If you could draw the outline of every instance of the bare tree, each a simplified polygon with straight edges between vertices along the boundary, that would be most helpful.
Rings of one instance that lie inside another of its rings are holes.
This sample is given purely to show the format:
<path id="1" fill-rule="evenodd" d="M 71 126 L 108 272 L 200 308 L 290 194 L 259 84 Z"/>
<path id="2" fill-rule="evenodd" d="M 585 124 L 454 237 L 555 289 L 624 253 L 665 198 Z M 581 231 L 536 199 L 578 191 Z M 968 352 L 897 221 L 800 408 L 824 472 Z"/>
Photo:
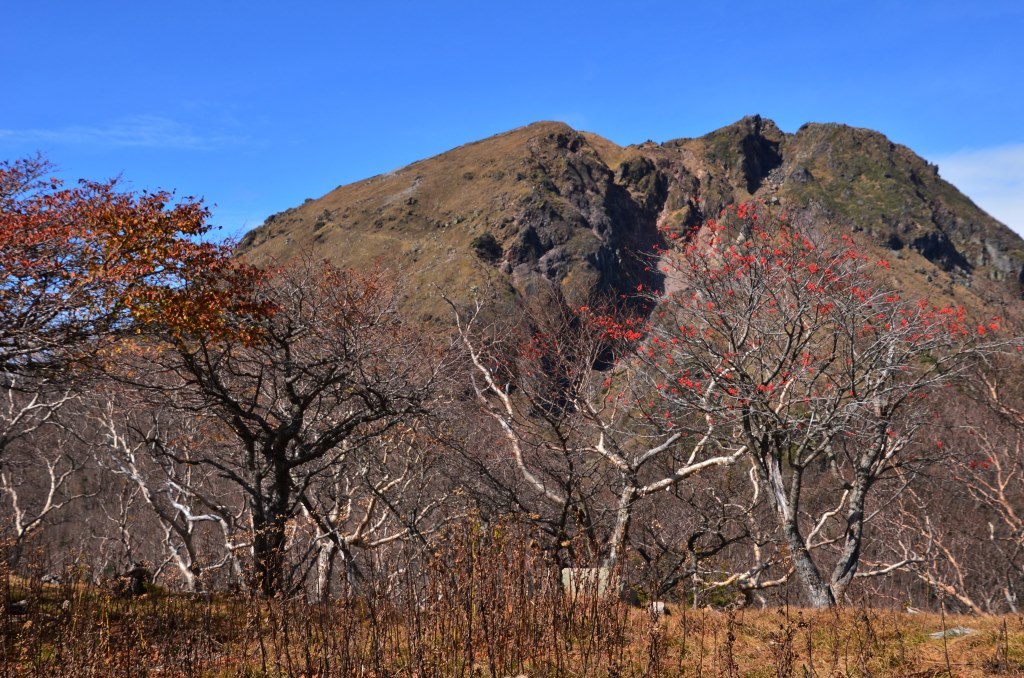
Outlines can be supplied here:
<path id="1" fill-rule="evenodd" d="M 430 534 L 457 516 L 448 500 L 450 492 L 438 477 L 439 466 L 433 457 L 439 453 L 438 444 L 419 421 L 412 420 L 381 435 L 369 449 L 342 456 L 299 499 L 303 513 L 314 528 L 313 549 L 316 555 L 316 596 L 322 598 L 332 595 L 333 582 L 340 573 L 350 583 L 357 583 L 361 576 L 353 549 L 371 550 L 380 549 L 400 540 L 418 540 L 424 543 Z M 340 557 L 343 567 L 337 565 Z"/>
<path id="2" fill-rule="evenodd" d="M 634 360 L 620 354 L 629 331 L 588 308 L 570 310 L 554 296 L 526 320 L 527 331 L 501 330 L 504 341 L 488 340 L 475 327 L 482 308 L 478 304 L 467 318 L 455 309 L 459 333 L 473 367 L 469 381 L 485 414 L 497 424 L 507 446 L 509 458 L 527 493 L 517 493 L 517 502 L 550 532 L 558 544 L 569 545 L 576 536 L 582 536 L 605 566 L 615 566 L 626 544 L 632 519 L 640 504 L 655 497 L 670 499 L 673 488 L 701 472 L 735 463 L 743 454 L 742 449 L 719 455 L 705 429 L 711 423 L 666 419 L 647 408 L 646 394 L 637 389 Z M 484 472 L 493 474 L 496 458 Z"/>
<path id="3" fill-rule="evenodd" d="M 918 578 L 961 607 L 976 613 L 1017 612 L 1024 581 L 1024 514 L 1024 411 L 1020 398 L 1021 373 L 1017 351 L 988 356 L 987 363 L 962 382 L 957 398 L 949 399 L 942 411 L 943 418 L 958 423 L 942 436 L 948 452 L 929 486 L 912 494 L 913 506 L 906 509 L 906 523 L 929 535 L 932 547 L 927 561 L 915 570 Z"/>
<path id="4" fill-rule="evenodd" d="M 136 398 L 134 406 L 123 397 L 102 402 L 96 406 L 90 421 L 99 431 L 96 447 L 99 464 L 125 483 L 126 510 L 138 500 L 159 520 L 159 533 L 145 535 L 149 541 L 161 544 L 167 560 L 179 574 L 187 591 L 206 589 L 210 573 L 226 568 L 229 573 L 228 580 L 235 585 L 243 585 L 240 552 L 250 547 L 244 527 L 245 503 L 228 496 L 223 483 L 201 464 L 197 455 L 209 442 L 208 420 L 184 416 L 166 408 L 148 412 Z M 118 522 L 122 540 L 130 547 L 132 538 L 123 519 Z M 156 569 L 156 575 L 164 569 L 161 564 Z"/>
<path id="5" fill-rule="evenodd" d="M 440 353 L 421 335 L 402 321 L 395 306 L 395 284 L 383 270 L 359 275 L 306 259 L 276 271 L 255 292 L 255 305 L 271 309 L 269 313 L 237 318 L 238 331 L 214 336 L 176 332 L 166 335 L 167 348 L 150 353 L 152 393 L 180 411 L 217 419 L 224 432 L 202 449 L 191 450 L 188 457 L 169 447 L 162 451 L 177 464 L 202 465 L 239 489 L 247 499 L 256 585 L 266 594 L 283 590 L 289 522 L 305 509 L 321 520 L 320 510 L 308 499 L 311 488 L 335 468 L 359 455 L 374 455 L 377 443 L 397 427 L 424 413 L 444 369 Z"/>
<path id="6" fill-rule="evenodd" d="M 78 474 L 84 464 L 84 455 L 73 449 L 75 440 L 65 429 L 51 425 L 42 430 L 35 430 L 34 445 L 21 444 L 12 447 L 8 454 L 0 460 L 0 495 L 8 507 L 9 525 L 14 541 L 13 558 L 17 559 L 30 537 L 40 531 L 63 509 L 73 502 L 92 496 L 96 493 L 84 490 L 79 482 Z"/>

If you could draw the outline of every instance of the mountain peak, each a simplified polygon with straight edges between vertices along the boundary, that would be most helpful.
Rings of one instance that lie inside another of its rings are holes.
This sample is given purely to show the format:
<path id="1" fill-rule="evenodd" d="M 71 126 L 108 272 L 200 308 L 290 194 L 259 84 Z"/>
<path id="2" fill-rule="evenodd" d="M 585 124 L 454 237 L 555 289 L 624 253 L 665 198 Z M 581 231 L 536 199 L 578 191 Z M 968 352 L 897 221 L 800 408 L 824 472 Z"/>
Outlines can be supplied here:
<path id="1" fill-rule="evenodd" d="M 753 199 L 780 205 L 795 217 L 855 238 L 893 260 L 908 284 L 924 294 L 975 298 L 961 302 L 977 305 L 1018 298 L 1024 262 L 1024 241 L 940 178 L 935 167 L 877 132 L 831 123 L 810 123 L 787 135 L 773 121 L 753 114 L 701 137 L 623 147 L 558 121 L 540 121 L 465 145 L 378 177 L 340 187 L 321 198 L 273 216 L 241 240 L 242 255 L 257 261 L 312 250 L 345 265 L 367 265 L 375 260 L 406 272 L 425 289 L 444 289 L 452 296 L 467 296 L 488 289 L 509 301 L 548 286 L 575 301 L 585 301 L 595 295 L 619 295 L 640 284 L 656 285 L 643 255 L 654 251 L 667 231 L 687 232 L 730 203 Z M 439 311 L 439 304 L 420 295 L 414 302 L 425 316 Z"/>
<path id="2" fill-rule="evenodd" d="M 758 114 L 746 116 L 736 122 L 721 128 L 711 133 L 711 135 L 728 132 L 736 132 L 749 135 L 779 136 L 783 134 L 774 121 L 770 119 L 763 118 Z"/>

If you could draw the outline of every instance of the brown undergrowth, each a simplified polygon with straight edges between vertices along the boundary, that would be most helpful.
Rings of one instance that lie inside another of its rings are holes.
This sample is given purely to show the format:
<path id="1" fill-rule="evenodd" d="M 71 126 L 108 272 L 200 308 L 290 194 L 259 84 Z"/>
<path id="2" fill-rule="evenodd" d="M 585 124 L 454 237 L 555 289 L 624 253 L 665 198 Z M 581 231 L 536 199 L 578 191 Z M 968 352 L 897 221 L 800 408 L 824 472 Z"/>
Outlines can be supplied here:
<path id="1" fill-rule="evenodd" d="M 4 609 L 0 617 L 0 676 L 565 676 L 942 676 L 1022 675 L 1024 671 L 1024 616 L 968 617 L 874 609 L 810 610 L 796 608 L 719 610 L 668 604 L 669 615 L 656 615 L 615 595 L 598 595 L 598 591 L 565 592 L 557 570 L 518 530 L 459 530 L 428 558 L 368 565 L 328 601 L 311 601 L 302 595 L 269 599 L 241 594 L 171 594 L 155 588 L 142 597 L 121 597 L 68 571 L 56 585 L 6 571 L 0 579 Z"/>

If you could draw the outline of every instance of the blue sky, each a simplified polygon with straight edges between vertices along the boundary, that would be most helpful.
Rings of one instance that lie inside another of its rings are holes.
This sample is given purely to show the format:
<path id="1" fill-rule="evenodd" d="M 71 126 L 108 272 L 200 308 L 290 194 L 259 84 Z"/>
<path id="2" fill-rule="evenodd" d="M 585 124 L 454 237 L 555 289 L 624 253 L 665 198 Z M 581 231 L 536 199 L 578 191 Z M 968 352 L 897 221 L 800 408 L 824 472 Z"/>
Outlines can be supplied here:
<path id="1" fill-rule="evenodd" d="M 7 3 L 0 27 L 0 83 L 6 99 L 0 107 L 0 159 L 42 151 L 66 179 L 122 177 L 134 189 L 166 188 L 206 198 L 225 234 L 239 235 L 271 214 L 348 183 L 535 120 L 557 119 L 624 144 L 699 135 L 757 112 L 792 132 L 806 121 L 832 121 L 876 129 L 939 164 L 941 172 L 992 213 L 1024 233 L 1024 1 L 1008 1 L 725 2 L 689 0 L 458 2 L 374 2 L 183 0 L 174 3 L 36 0 Z"/>

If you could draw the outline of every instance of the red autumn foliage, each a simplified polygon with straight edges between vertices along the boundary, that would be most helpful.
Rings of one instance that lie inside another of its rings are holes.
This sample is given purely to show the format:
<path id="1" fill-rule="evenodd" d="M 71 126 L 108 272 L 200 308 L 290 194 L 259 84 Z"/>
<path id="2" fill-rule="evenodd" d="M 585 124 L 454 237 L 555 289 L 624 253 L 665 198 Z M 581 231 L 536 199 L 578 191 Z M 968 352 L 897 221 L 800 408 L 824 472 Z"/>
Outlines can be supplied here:
<path id="1" fill-rule="evenodd" d="M 255 272 L 232 262 L 229 247 L 200 241 L 210 231 L 208 209 L 198 200 L 188 198 L 175 202 L 173 194 L 163 191 L 137 194 L 121 190 L 116 180 L 99 183 L 84 180 L 71 187 L 46 176 L 52 169 L 43 159 L 31 158 L 0 163 L 0 363 L 5 371 L 22 371 L 60 365 L 95 352 L 106 338 L 140 330 L 154 323 L 177 332 L 216 332 L 222 307 L 241 298 L 238 291 L 251 283 Z"/>
<path id="2" fill-rule="evenodd" d="M 681 426 L 699 419 L 707 423 L 702 434 L 724 452 L 745 454 L 759 483 L 772 503 L 797 575 L 813 605 L 829 605 L 840 599 L 859 568 L 865 503 L 878 478 L 897 472 L 927 422 L 924 409 L 915 405 L 928 393 L 946 384 L 983 349 L 978 342 L 998 326 L 998 318 L 984 324 L 970 324 L 963 308 L 908 301 L 880 282 L 878 271 L 889 265 L 858 250 L 852 237 L 831 240 L 811 230 L 794 227 L 759 203 L 724 209 L 718 219 L 705 224 L 679 248 L 662 253 L 666 292 L 656 299 L 658 314 L 647 323 L 600 318 L 595 321 L 609 336 L 632 339 L 637 359 L 646 366 L 652 390 Z M 807 474 L 816 462 L 832 468 L 838 485 L 827 493 L 841 498 L 832 515 L 846 515 L 846 532 L 837 556 L 817 558 L 815 529 L 805 535 L 798 518 Z"/>

